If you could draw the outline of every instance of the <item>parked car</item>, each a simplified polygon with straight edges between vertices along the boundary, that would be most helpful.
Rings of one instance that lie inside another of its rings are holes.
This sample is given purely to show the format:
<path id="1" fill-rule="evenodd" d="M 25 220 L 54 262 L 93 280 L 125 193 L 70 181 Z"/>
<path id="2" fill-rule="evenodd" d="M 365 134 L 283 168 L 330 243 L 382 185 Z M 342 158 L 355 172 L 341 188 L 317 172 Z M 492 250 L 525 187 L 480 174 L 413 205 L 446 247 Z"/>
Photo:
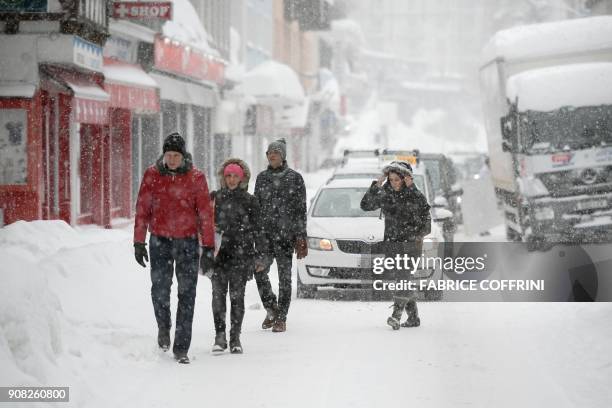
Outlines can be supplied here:
<path id="1" fill-rule="evenodd" d="M 363 266 L 363 256 L 369 254 L 372 245 L 383 240 L 384 224 L 380 211 L 363 211 L 360 207 L 361 200 L 371 184 L 373 177 L 365 178 L 349 178 L 331 179 L 319 189 L 308 212 L 308 239 L 309 251 L 308 256 L 297 262 L 298 277 L 297 295 L 301 298 L 313 298 L 320 287 L 345 288 L 366 288 L 372 286 L 372 269 Z M 440 208 L 432 208 L 432 226 L 431 233 L 425 237 L 423 249 L 426 256 L 439 256 L 439 243 L 444 240 L 440 223 L 453 216 L 450 211 Z M 430 203 L 435 200 L 432 187 L 424 172 L 424 166 L 414 169 L 414 183 L 425 195 Z M 441 279 L 443 271 L 423 269 L 416 272 L 415 277 L 419 279 Z M 426 299 L 441 299 L 441 291 L 425 292 Z"/>

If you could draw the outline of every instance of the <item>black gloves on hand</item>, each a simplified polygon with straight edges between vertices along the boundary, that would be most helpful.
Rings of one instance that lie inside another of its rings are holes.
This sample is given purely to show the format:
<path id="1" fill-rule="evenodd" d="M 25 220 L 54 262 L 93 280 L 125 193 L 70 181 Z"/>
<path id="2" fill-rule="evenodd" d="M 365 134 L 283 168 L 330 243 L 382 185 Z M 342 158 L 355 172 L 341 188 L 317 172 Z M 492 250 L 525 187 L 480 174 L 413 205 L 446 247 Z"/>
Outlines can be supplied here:
<path id="1" fill-rule="evenodd" d="M 148 263 L 149 259 L 148 254 L 145 243 L 134 243 L 134 248 L 135 258 L 136 260 L 141 266 L 146 267 L 146 263 L 144 261 L 146 260 Z"/>
<path id="2" fill-rule="evenodd" d="M 211 277 L 214 272 L 214 248 L 202 247 L 202 254 L 200 258 L 200 265 L 201 273 L 206 276 Z"/>

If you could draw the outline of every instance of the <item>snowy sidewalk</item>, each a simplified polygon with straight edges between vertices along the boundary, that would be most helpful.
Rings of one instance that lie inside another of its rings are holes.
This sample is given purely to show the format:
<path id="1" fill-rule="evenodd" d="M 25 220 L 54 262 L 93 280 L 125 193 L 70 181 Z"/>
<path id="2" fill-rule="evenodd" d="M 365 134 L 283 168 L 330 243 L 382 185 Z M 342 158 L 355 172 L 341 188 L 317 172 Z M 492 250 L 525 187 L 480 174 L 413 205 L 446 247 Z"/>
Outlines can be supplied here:
<path id="1" fill-rule="evenodd" d="M 74 229 L 61 222 L 31 222 L 18 222 L 0 230 L 0 385 L 27 385 L 70 386 L 71 403 L 62 406 L 87 407 L 197 407 L 208 406 L 301 407 L 372 407 L 404 405 L 423 407 L 469 406 L 480 407 L 608 407 L 612 402 L 612 359 L 608 343 L 612 335 L 611 304 L 527 303 L 419 303 L 422 327 L 394 332 L 385 323 L 389 310 L 387 302 L 351 302 L 293 299 L 286 333 L 273 333 L 259 328 L 263 315 L 254 281 L 248 282 L 246 299 L 247 309 L 242 335 L 245 355 L 210 355 L 214 334 L 212 321 L 210 280 L 201 277 L 198 288 L 190 366 L 179 365 L 155 348 L 156 329 L 149 292 L 150 286 L 148 271 L 134 263 L 130 230 Z M 270 272 L 276 285 L 276 272 Z"/>

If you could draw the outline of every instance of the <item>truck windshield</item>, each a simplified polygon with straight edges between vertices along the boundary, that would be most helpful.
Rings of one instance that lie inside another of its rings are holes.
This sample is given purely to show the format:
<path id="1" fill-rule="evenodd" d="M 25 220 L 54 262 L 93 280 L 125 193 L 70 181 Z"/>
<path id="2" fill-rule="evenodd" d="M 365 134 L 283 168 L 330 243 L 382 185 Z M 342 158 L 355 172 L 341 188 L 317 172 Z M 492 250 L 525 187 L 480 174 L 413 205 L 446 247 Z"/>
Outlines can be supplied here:
<path id="1" fill-rule="evenodd" d="M 563 108 L 550 112 L 530 111 L 519 113 L 519 123 L 524 149 L 527 153 L 545 153 L 564 150 L 584 149 L 596 146 L 612 145 L 612 106 L 608 105 L 574 108 Z"/>

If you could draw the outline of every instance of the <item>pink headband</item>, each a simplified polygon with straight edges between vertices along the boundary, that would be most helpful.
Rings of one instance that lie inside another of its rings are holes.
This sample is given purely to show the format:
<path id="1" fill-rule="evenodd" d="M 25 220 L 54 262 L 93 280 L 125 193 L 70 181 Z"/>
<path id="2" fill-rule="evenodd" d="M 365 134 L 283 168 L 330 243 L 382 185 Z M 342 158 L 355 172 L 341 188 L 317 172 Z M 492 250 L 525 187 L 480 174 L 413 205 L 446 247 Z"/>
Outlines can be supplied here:
<path id="1" fill-rule="evenodd" d="M 227 165 L 224 169 L 223 175 L 226 176 L 229 174 L 234 174 L 240 177 L 241 180 L 245 179 L 244 178 L 244 171 L 240 165 L 233 163 Z"/>

